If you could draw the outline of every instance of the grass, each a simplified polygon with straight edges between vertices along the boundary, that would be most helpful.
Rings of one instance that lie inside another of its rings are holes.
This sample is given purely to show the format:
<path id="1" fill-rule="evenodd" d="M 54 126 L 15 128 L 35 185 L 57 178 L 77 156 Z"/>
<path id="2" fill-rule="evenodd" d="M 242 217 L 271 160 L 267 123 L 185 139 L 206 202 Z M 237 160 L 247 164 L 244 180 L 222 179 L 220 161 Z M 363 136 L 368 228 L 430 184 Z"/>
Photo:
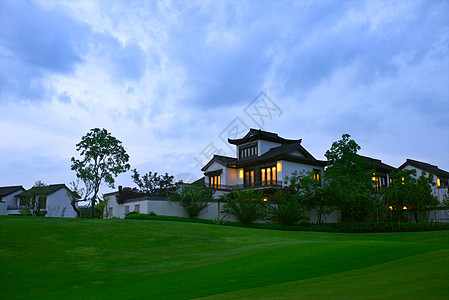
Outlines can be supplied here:
<path id="1" fill-rule="evenodd" d="M 0 299 L 17 298 L 63 298 L 140 299 L 144 298 L 165 299 L 184 299 L 205 297 L 215 299 L 251 298 L 255 299 L 294 298 L 314 299 L 333 298 L 392 298 L 449 299 L 449 231 L 370 234 L 357 234 L 279 231 L 179 222 L 118 220 L 63 219 L 1 216 L 0 224 Z"/>

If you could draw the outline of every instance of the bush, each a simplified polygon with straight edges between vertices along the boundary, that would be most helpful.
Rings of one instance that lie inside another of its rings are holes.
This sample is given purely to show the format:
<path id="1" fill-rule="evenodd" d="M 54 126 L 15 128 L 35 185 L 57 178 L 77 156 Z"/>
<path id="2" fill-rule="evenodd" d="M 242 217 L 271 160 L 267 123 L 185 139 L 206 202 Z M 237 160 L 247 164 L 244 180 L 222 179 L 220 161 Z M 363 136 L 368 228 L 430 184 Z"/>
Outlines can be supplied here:
<path id="1" fill-rule="evenodd" d="M 190 219 L 196 219 L 208 205 L 208 201 L 214 201 L 212 196 L 214 192 L 212 189 L 209 189 L 202 186 L 192 185 L 184 186 L 181 188 L 174 194 L 170 198 L 171 201 L 176 203 L 182 207 Z"/>
<path id="2" fill-rule="evenodd" d="M 266 205 L 263 200 L 263 196 L 262 192 L 256 192 L 251 189 L 246 191 L 240 190 L 227 194 L 221 196 L 222 201 L 226 203 L 223 206 L 222 212 L 227 214 L 234 215 L 240 222 L 244 224 L 248 224 L 252 223 L 257 220 L 265 218 L 266 214 Z"/>
<path id="3" fill-rule="evenodd" d="M 289 193 L 282 190 L 278 190 L 272 197 L 274 204 L 268 206 L 269 213 L 271 214 L 270 218 L 271 220 L 287 226 L 293 225 L 301 221 L 305 221 L 308 219 L 306 215 L 304 207 L 300 201 L 300 195 L 296 193 Z"/>

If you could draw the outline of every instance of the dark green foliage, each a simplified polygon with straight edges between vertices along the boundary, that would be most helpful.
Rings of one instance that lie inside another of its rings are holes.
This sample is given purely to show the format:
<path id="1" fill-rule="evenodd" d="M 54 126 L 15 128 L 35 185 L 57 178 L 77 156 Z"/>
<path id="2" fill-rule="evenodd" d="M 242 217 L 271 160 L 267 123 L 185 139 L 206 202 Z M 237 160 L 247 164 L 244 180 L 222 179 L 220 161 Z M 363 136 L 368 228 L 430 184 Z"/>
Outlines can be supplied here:
<path id="1" fill-rule="evenodd" d="M 322 223 L 325 216 L 331 214 L 335 209 L 335 200 L 330 191 L 327 185 L 322 185 L 321 181 L 314 179 L 314 172 L 309 172 L 301 171 L 303 172 L 294 171 L 291 176 L 285 176 L 285 184 L 287 184 L 289 189 L 295 191 L 299 196 L 299 202 L 308 210 L 315 209 L 317 212 L 317 223 Z"/>
<path id="2" fill-rule="evenodd" d="M 152 173 L 151 171 L 145 174 L 141 177 L 137 170 L 134 168 L 132 177 L 133 181 L 137 184 L 140 190 L 138 191 L 148 196 L 153 196 L 166 197 L 173 193 L 179 184 L 174 182 L 174 176 L 165 173 L 165 175 L 158 175 L 158 172 Z"/>
<path id="3" fill-rule="evenodd" d="M 355 141 L 350 139 L 350 135 L 344 133 L 341 140 L 333 143 L 330 149 L 326 151 L 325 155 L 328 160 L 328 164 L 324 176 L 325 181 L 329 193 L 333 198 L 342 214 L 343 221 L 362 221 L 370 218 L 371 214 L 374 210 L 374 203 L 371 195 L 374 191 L 374 187 L 372 181 L 372 175 L 374 171 L 372 164 L 368 164 L 365 159 L 356 153 L 361 148 Z"/>
<path id="4" fill-rule="evenodd" d="M 301 196 L 297 193 L 293 192 L 283 189 L 284 190 L 279 190 L 270 198 L 270 202 L 273 202 L 268 205 L 268 210 L 270 215 L 270 219 L 283 225 L 293 225 L 301 221 L 307 221 L 308 219 L 305 212 L 305 207 L 301 201 Z"/>
<path id="5" fill-rule="evenodd" d="M 169 197 L 171 201 L 176 203 L 183 208 L 189 218 L 194 219 L 198 218 L 198 217 L 208 205 L 208 202 L 214 201 L 213 196 L 214 190 L 207 188 L 203 186 L 191 185 L 186 185 L 188 186 L 183 186 L 175 193 Z"/>
<path id="6" fill-rule="evenodd" d="M 235 216 L 241 223 L 245 224 L 249 224 L 255 222 L 253 221 L 264 219 L 266 215 L 266 202 L 263 201 L 264 196 L 261 191 L 257 191 L 257 192 L 252 189 L 246 190 L 239 190 L 220 196 L 221 200 L 225 203 L 221 211 L 227 214 Z"/>
<path id="7" fill-rule="evenodd" d="M 431 174 L 427 175 L 424 171 L 420 177 L 416 178 L 416 170 L 404 170 L 396 172 L 394 171 L 389 175 L 392 180 L 390 186 L 383 190 L 383 199 L 386 209 L 393 220 L 403 220 L 406 213 L 411 213 L 413 216 L 416 222 L 423 221 L 427 221 L 429 211 L 437 206 L 439 202 L 432 192 L 432 186 L 435 185 L 433 175 Z"/>

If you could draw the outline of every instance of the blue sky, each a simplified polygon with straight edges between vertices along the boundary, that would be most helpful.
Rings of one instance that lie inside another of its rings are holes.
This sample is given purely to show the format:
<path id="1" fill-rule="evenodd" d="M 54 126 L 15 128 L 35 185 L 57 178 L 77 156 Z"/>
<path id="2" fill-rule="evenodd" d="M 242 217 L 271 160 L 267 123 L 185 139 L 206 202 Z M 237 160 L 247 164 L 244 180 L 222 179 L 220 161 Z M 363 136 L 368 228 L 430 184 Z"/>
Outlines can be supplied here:
<path id="1" fill-rule="evenodd" d="M 48 183 L 68 183 L 76 178 L 70 167 L 70 158 L 77 155 L 74 145 L 93 127 L 105 128 L 122 141 L 131 157 L 131 166 L 143 173 L 150 171 L 176 175 L 178 179 L 199 178 L 202 163 L 206 163 L 211 153 L 234 154 L 223 141 L 236 132 L 242 136 L 249 127 L 275 132 L 286 138 L 302 138 L 304 147 L 318 159 L 324 159 L 324 152 L 344 133 L 349 133 L 361 147 L 361 154 L 377 158 L 390 165 L 399 166 L 408 158 L 424 161 L 449 171 L 449 1 L 130 1 L 56 1 L 0 1 L 0 185 L 22 185 L 29 189 L 38 179 Z M 133 186 L 129 172 L 118 177 L 117 185 Z"/>

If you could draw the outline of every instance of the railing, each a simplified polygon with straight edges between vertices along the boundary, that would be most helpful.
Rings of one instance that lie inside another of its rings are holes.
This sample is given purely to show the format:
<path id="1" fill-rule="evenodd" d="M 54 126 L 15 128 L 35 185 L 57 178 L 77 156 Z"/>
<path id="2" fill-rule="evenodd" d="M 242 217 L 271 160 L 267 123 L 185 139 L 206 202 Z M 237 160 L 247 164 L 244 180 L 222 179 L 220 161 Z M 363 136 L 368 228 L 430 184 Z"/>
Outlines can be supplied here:
<path id="1" fill-rule="evenodd" d="M 205 186 L 210 188 L 224 190 L 248 189 L 252 188 L 255 189 L 276 188 L 281 188 L 282 186 L 282 181 L 279 181 L 271 180 L 269 181 L 264 181 L 234 185 L 212 185 L 208 183 L 205 184 Z"/>

